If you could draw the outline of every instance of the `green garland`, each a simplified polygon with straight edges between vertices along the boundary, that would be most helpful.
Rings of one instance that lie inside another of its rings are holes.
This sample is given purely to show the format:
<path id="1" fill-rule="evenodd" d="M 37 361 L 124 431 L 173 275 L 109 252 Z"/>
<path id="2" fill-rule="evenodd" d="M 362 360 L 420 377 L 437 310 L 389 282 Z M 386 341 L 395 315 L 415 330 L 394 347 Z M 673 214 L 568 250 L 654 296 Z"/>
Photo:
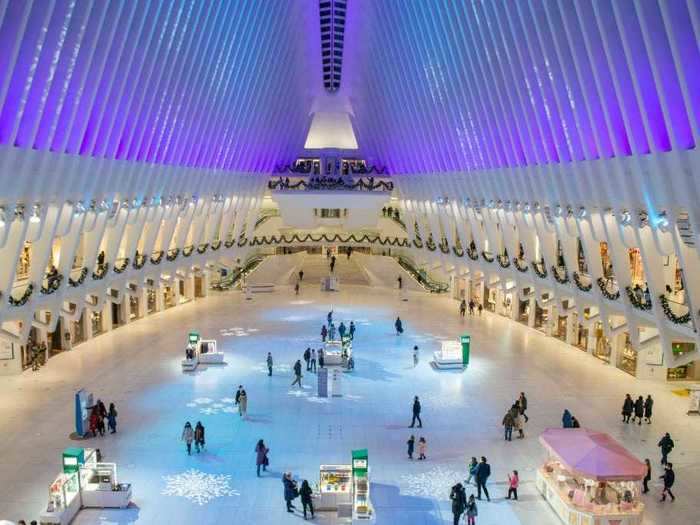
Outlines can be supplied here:
<path id="1" fill-rule="evenodd" d="M 69 277 L 68 282 L 70 287 L 77 287 L 83 284 L 84 281 L 89 271 L 87 267 L 83 267 L 80 272 L 78 279 L 74 280 L 73 279 Z"/>
<path id="2" fill-rule="evenodd" d="M 471 260 L 476 261 L 479 259 L 479 255 L 477 250 L 475 246 L 471 245 L 467 248 L 466 253 L 467 255 Z"/>
<path id="3" fill-rule="evenodd" d="M 172 261 L 176 260 L 179 254 L 180 250 L 179 248 L 172 248 L 174 249 L 169 249 L 166 255 L 166 260 L 168 261 Z"/>
<path id="4" fill-rule="evenodd" d="M 500 254 L 496 257 L 500 266 L 505 269 L 506 268 L 510 267 L 511 263 L 509 258 L 507 252 Z"/>
<path id="5" fill-rule="evenodd" d="M 197 248 L 197 252 L 200 254 L 204 254 L 207 250 L 209 247 L 209 243 L 202 243 L 204 244 L 200 244 Z"/>
<path id="6" fill-rule="evenodd" d="M 130 258 L 124 258 L 123 262 L 121 267 L 114 266 L 113 271 L 118 274 L 122 273 L 127 269 L 130 262 Z"/>
<path id="7" fill-rule="evenodd" d="M 224 242 L 224 244 L 225 248 L 229 249 L 233 247 L 235 244 L 235 240 L 231 239 Z"/>
<path id="8" fill-rule="evenodd" d="M 222 241 L 220 240 L 218 240 L 210 245 L 210 248 L 212 251 L 216 251 L 220 249 L 222 245 Z"/>
<path id="9" fill-rule="evenodd" d="M 489 255 L 488 252 L 482 250 L 481 255 L 484 260 L 489 263 L 493 263 L 495 259 L 495 256 Z"/>
<path id="10" fill-rule="evenodd" d="M 132 267 L 137 270 L 143 268 L 145 265 L 147 260 L 145 256 L 141 254 L 136 254 L 133 262 Z"/>
<path id="11" fill-rule="evenodd" d="M 92 275 L 92 279 L 95 280 L 102 280 L 106 275 L 109 269 L 109 263 L 104 263 L 100 265 L 98 265 L 97 271 L 93 272 Z"/>
<path id="12" fill-rule="evenodd" d="M 165 254 L 166 253 L 162 250 L 159 251 L 154 253 L 158 253 L 154 256 L 153 253 L 150 258 L 150 260 L 151 264 L 155 265 L 159 265 L 161 262 Z"/>
<path id="13" fill-rule="evenodd" d="M 11 294 L 8 298 L 8 302 L 11 306 L 16 307 L 20 307 L 26 304 L 31 296 L 33 292 L 34 288 L 34 284 L 30 283 L 25 290 L 23 294 L 19 299 L 15 299 Z"/>
<path id="14" fill-rule="evenodd" d="M 546 278 L 548 274 L 545 266 L 544 259 L 539 260 L 541 261 L 535 262 L 536 261 L 531 262 L 531 265 L 535 274 L 540 278 L 542 279 Z M 542 267 L 540 270 L 540 266 Z"/>
<path id="15" fill-rule="evenodd" d="M 563 277 L 561 276 L 560 276 L 558 268 L 552 264 L 551 268 L 552 274 L 555 280 L 560 284 L 566 284 L 570 282 L 569 275 L 564 266 L 564 273 Z"/>
<path id="16" fill-rule="evenodd" d="M 440 251 L 445 254 L 449 254 L 450 252 L 449 244 L 446 238 L 443 237 L 439 245 Z"/>
<path id="17" fill-rule="evenodd" d="M 599 277 L 596 281 L 601 292 L 604 297 L 609 300 L 613 301 L 619 299 L 620 295 L 620 291 L 619 288 L 616 292 L 612 293 L 607 290 L 607 284 L 606 280 L 601 277 Z"/>
<path id="18" fill-rule="evenodd" d="M 680 325 L 687 324 L 691 319 L 691 315 L 689 311 L 684 314 L 680 316 L 674 314 L 669 305 L 668 298 L 663 294 L 658 297 L 664 313 L 669 320 L 675 324 Z"/>
<path id="19" fill-rule="evenodd" d="M 464 249 L 460 246 L 453 246 L 452 249 L 454 255 L 458 257 L 464 257 L 465 253 Z"/>
<path id="20" fill-rule="evenodd" d="M 573 279 L 575 284 L 579 290 L 586 292 L 590 292 L 592 288 L 593 284 L 592 282 L 587 285 L 585 285 L 581 282 L 581 278 L 578 272 L 573 272 Z"/>
<path id="21" fill-rule="evenodd" d="M 521 258 L 515 257 L 512 260 L 515 268 L 520 272 L 522 273 L 526 273 L 529 269 L 527 265 L 521 265 L 521 263 L 525 261 Z"/>
<path id="22" fill-rule="evenodd" d="M 52 294 L 60 288 L 63 279 L 63 275 L 59 274 L 51 280 L 48 280 L 48 284 L 45 288 L 42 284 L 40 291 L 42 295 L 48 295 Z M 48 275 L 47 278 L 48 279 Z"/>
<path id="23" fill-rule="evenodd" d="M 636 294 L 634 289 L 630 286 L 626 286 L 625 288 L 628 299 L 632 306 L 640 310 L 646 311 L 651 310 L 652 306 L 652 302 L 649 297 L 649 300 L 639 299 Z"/>
<path id="24" fill-rule="evenodd" d="M 190 257 L 194 251 L 195 249 L 194 245 L 189 245 L 185 247 L 184 247 L 182 251 L 183 256 L 186 257 Z"/>

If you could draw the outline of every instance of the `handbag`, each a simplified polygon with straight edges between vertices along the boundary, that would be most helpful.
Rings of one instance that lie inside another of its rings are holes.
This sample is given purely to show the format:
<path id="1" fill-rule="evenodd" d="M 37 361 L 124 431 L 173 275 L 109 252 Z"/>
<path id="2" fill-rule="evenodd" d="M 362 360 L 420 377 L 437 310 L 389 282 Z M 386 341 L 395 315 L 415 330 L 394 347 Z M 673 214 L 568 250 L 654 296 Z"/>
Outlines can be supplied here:
<path id="1" fill-rule="evenodd" d="M 269 466 L 269 460 L 267 456 L 268 455 L 264 456 L 263 463 L 264 466 Z"/>

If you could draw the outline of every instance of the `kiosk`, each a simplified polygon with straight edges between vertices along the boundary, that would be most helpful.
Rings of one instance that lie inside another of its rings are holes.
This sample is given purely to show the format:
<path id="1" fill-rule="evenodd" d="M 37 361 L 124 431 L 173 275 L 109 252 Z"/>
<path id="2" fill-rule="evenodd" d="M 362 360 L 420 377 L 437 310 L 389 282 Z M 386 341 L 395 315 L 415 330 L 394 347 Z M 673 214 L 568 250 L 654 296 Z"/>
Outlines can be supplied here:
<path id="1" fill-rule="evenodd" d="M 93 399 L 93 395 L 84 389 L 79 389 L 75 395 L 75 427 L 77 436 L 84 437 L 89 433 L 89 420 L 90 414 L 89 409 L 93 407 L 94 404 Z"/>
<path id="2" fill-rule="evenodd" d="M 368 461 L 368 453 L 367 449 L 352 450 L 353 499 L 352 518 L 352 523 L 367 523 L 375 521 L 374 510 L 370 498 L 369 468 Z"/>
<path id="3" fill-rule="evenodd" d="M 539 440 L 549 454 L 545 462 L 537 471 L 536 482 L 537 488 L 563 522 L 568 525 L 641 525 L 645 505 L 641 501 L 641 482 L 646 472 L 646 467 L 609 435 L 585 429 L 569 429 L 554 428 L 545 430 Z"/>
<path id="4" fill-rule="evenodd" d="M 470 336 L 466 334 L 461 336 L 459 341 L 442 341 L 440 350 L 433 353 L 433 363 L 436 368 L 441 369 L 463 369 L 467 367 L 469 363 L 470 349 Z"/>
<path id="5" fill-rule="evenodd" d="M 351 465 L 321 465 L 320 470 L 319 483 L 316 500 L 314 503 L 316 510 L 324 511 L 338 510 L 339 506 L 345 505 L 348 506 L 352 503 L 352 470 Z"/>
<path id="6" fill-rule="evenodd" d="M 337 340 L 330 340 L 325 342 L 324 349 L 324 366 L 343 366 L 343 345 L 341 341 Z"/>
<path id="7" fill-rule="evenodd" d="M 217 350 L 217 340 L 203 340 L 198 332 L 193 331 L 188 334 L 188 343 L 185 350 L 185 359 L 182 360 L 181 364 L 183 371 L 192 371 L 196 369 L 199 364 L 224 364 L 224 353 Z"/>
<path id="8" fill-rule="evenodd" d="M 129 504 L 132 496 L 131 485 L 118 483 L 116 464 L 112 463 L 103 463 L 98 461 L 98 451 L 95 449 L 71 447 L 64 450 L 62 457 L 63 470 L 49 487 L 49 498 L 47 506 L 40 514 L 40 525 L 69 525 L 82 507 L 111 508 L 126 508 Z"/>
<path id="9" fill-rule="evenodd" d="M 353 524 L 362 523 L 371 523 L 375 521 L 374 509 L 370 499 L 370 490 L 368 456 L 367 448 L 351 451 L 351 465 L 320 465 L 320 471 L 319 484 L 314 495 L 314 506 L 317 511 L 337 511 L 338 518 L 349 518 Z"/>

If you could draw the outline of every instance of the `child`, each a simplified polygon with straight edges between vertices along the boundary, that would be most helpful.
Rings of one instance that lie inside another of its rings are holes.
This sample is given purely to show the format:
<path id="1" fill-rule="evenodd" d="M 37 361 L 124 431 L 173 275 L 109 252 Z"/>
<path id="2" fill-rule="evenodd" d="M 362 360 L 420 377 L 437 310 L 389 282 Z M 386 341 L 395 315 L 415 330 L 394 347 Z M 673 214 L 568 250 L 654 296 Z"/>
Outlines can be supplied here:
<path id="1" fill-rule="evenodd" d="M 409 459 L 413 459 L 414 448 L 415 442 L 415 438 L 412 434 L 407 442 L 408 450 L 407 449 Z"/>
<path id="2" fill-rule="evenodd" d="M 517 492 L 519 481 L 518 471 L 514 470 L 512 474 L 508 476 L 509 486 L 507 499 L 511 499 L 511 494 L 514 500 L 518 501 Z"/>
<path id="3" fill-rule="evenodd" d="M 418 447 L 419 453 L 419 460 L 425 460 L 426 458 L 427 443 L 424 437 L 421 436 L 419 439 L 419 443 Z"/>
<path id="4" fill-rule="evenodd" d="M 476 525 L 475 517 L 478 515 L 478 511 L 474 495 L 470 495 L 466 508 L 467 525 Z"/>

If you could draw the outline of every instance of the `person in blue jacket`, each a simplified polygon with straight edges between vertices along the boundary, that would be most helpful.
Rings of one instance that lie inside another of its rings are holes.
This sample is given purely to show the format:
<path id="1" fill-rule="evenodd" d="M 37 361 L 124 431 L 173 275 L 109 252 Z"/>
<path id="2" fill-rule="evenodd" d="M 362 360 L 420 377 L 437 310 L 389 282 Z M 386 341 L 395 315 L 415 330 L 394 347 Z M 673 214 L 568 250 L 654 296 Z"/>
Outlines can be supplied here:
<path id="1" fill-rule="evenodd" d="M 571 413 L 566 409 L 565 408 L 562 418 L 562 422 L 563 428 L 573 428 L 573 422 Z"/>

